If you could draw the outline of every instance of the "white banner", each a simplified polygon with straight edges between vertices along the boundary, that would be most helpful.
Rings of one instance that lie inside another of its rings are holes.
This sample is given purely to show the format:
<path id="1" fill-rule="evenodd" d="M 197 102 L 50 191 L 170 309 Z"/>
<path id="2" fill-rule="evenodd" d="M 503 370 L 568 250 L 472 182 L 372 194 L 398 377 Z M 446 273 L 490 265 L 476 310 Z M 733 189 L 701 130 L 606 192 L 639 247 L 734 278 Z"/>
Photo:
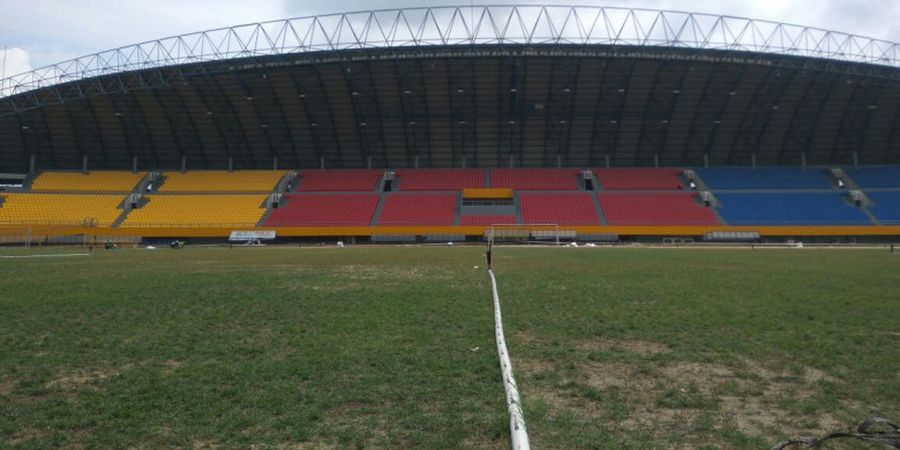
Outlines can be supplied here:
<path id="1" fill-rule="evenodd" d="M 271 240 L 276 238 L 276 231 L 232 231 L 230 234 L 229 241 L 240 241 L 263 240 Z"/>

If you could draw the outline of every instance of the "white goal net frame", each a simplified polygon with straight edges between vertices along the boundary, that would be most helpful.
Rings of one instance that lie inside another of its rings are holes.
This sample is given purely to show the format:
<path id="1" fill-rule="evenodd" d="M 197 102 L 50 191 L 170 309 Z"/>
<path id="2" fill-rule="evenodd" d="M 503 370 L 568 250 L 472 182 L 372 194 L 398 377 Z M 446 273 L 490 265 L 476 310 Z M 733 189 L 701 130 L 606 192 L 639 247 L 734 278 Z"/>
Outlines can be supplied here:
<path id="1" fill-rule="evenodd" d="M 561 232 L 558 224 L 546 223 L 538 223 L 534 224 L 492 224 L 489 229 L 485 229 L 485 237 L 489 244 L 500 243 L 551 243 L 557 246 L 561 245 L 561 238 L 565 236 L 566 232 Z"/>

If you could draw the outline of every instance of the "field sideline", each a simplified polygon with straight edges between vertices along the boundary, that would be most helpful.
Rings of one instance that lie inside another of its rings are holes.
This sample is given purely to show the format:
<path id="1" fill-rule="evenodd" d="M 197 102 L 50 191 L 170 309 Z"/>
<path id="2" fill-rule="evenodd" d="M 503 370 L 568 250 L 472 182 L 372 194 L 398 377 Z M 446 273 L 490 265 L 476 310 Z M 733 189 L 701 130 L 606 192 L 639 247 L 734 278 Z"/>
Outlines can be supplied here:
<path id="1" fill-rule="evenodd" d="M 508 424 L 494 345 L 490 288 L 481 247 L 359 247 L 355 248 L 226 248 L 95 251 L 88 257 L 0 259 L 0 448 L 348 448 L 508 448 Z M 784 437 L 848 429 L 872 414 L 900 420 L 900 290 L 897 283 L 900 257 L 883 250 L 782 249 L 765 251 L 619 248 L 499 248 L 495 257 L 506 334 L 533 448 L 765 448 Z M 80 249 L 0 249 L 0 255 L 84 252 Z"/>

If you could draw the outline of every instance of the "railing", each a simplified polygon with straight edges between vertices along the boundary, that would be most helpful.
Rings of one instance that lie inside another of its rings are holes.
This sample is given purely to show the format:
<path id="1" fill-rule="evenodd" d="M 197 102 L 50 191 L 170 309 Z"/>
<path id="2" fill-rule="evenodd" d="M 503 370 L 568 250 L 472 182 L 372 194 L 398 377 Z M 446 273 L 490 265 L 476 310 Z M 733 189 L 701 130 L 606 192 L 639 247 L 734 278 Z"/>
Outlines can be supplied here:
<path id="1" fill-rule="evenodd" d="M 559 44 L 667 47 L 773 53 L 900 67 L 900 44 L 893 42 L 818 28 L 754 19 L 677 11 L 587 6 L 492 6 L 414 8 L 365 11 L 294 18 L 222 28 L 153 40 L 88 55 L 37 69 L 0 80 L 0 98 L 66 82 L 126 71 L 236 58 L 356 49 L 487 44 Z M 886 16 L 872 20 L 891 20 Z"/>

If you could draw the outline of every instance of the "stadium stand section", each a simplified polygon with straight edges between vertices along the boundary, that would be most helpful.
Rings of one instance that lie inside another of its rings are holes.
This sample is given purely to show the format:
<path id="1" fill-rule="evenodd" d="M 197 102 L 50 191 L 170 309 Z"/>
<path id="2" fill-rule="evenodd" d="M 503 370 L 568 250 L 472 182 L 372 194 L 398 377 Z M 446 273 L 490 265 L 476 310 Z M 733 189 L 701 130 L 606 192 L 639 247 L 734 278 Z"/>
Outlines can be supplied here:
<path id="1" fill-rule="evenodd" d="M 0 224 L 66 225 L 77 225 L 88 223 L 98 226 L 111 226 L 122 212 L 118 207 L 124 199 L 124 195 L 100 194 L 91 195 L 67 194 L 19 193 L 0 195 L 4 199 L 0 208 Z"/>
<path id="2" fill-rule="evenodd" d="M 598 215 L 589 193 L 520 193 L 519 197 L 522 219 L 524 223 L 539 223 L 565 225 L 599 225 L 600 223 Z"/>
<path id="3" fill-rule="evenodd" d="M 261 206 L 266 199 L 265 195 L 243 195 L 239 194 L 207 195 L 172 194 L 170 195 L 146 195 L 147 203 L 139 208 L 131 210 L 121 227 L 254 227 L 260 220 L 265 212 Z"/>
<path id="4" fill-rule="evenodd" d="M 805 170 L 798 168 L 781 167 L 751 168 L 728 167 L 726 168 L 701 168 L 694 170 L 705 184 L 711 189 L 730 190 L 771 190 L 794 189 L 827 189 L 832 187 L 827 175 L 827 170 L 820 168 L 812 168 Z"/>
<path id="5" fill-rule="evenodd" d="M 602 193 L 598 196 L 604 215 L 610 225 L 719 225 L 719 221 L 711 210 L 696 203 L 696 195 L 679 193 L 665 194 L 619 193 Z"/>
<path id="6" fill-rule="evenodd" d="M 393 193 L 387 195 L 377 225 L 452 225 L 454 221 L 456 204 L 456 195 L 450 194 L 413 194 Z"/>
<path id="7" fill-rule="evenodd" d="M 868 225 L 873 224 L 863 211 L 846 203 L 841 193 L 717 193 L 716 195 L 721 204 L 718 210 L 719 214 L 728 225 Z"/>
<path id="8" fill-rule="evenodd" d="M 398 191 L 433 191 L 460 190 L 468 188 L 483 188 L 485 181 L 485 171 L 478 169 L 433 169 L 429 170 L 398 170 L 396 174 L 398 179 Z"/>
<path id="9" fill-rule="evenodd" d="M 677 176 L 683 171 L 678 168 L 598 168 L 592 170 L 599 181 L 602 188 L 608 190 L 665 190 L 682 189 L 683 187 Z"/>
<path id="10" fill-rule="evenodd" d="M 460 217 L 460 225 L 465 226 L 489 226 L 495 224 L 516 224 L 516 217 L 513 215 L 465 215 Z"/>
<path id="11" fill-rule="evenodd" d="M 846 169 L 845 173 L 850 176 L 857 185 L 862 188 L 900 188 L 900 166 L 886 166 L 882 167 L 869 167 L 854 169 Z"/>
<path id="12" fill-rule="evenodd" d="M 371 223 L 380 195 L 374 194 L 296 194 L 283 196 L 280 207 L 272 210 L 264 225 L 269 226 L 325 226 L 329 225 L 346 226 L 367 226 Z"/>
<path id="13" fill-rule="evenodd" d="M 195 171 L 182 173 L 178 172 L 167 172 L 163 174 L 165 178 L 163 183 L 159 189 L 161 193 L 184 192 L 271 192 L 286 173 L 285 171 L 253 171 Z"/>
<path id="14" fill-rule="evenodd" d="M 31 190 L 35 192 L 117 192 L 124 193 L 132 191 L 146 174 L 142 172 L 114 171 L 97 171 L 88 173 L 74 172 L 42 172 L 32 181 Z"/>
<path id="15" fill-rule="evenodd" d="M 578 179 L 580 171 L 576 169 L 551 169 L 532 168 L 527 169 L 491 169 L 491 188 L 510 188 L 518 190 L 579 190 Z"/>
<path id="16" fill-rule="evenodd" d="M 869 199 L 874 203 L 867 207 L 882 225 L 896 225 L 900 224 L 900 191 L 891 191 L 887 192 L 872 192 L 868 193 Z"/>
<path id="17" fill-rule="evenodd" d="M 352 191 L 357 192 L 370 191 L 374 191 L 378 182 L 381 178 L 384 172 L 377 170 L 352 170 L 306 170 L 300 172 L 299 191 L 306 192 L 329 192 Z"/>

